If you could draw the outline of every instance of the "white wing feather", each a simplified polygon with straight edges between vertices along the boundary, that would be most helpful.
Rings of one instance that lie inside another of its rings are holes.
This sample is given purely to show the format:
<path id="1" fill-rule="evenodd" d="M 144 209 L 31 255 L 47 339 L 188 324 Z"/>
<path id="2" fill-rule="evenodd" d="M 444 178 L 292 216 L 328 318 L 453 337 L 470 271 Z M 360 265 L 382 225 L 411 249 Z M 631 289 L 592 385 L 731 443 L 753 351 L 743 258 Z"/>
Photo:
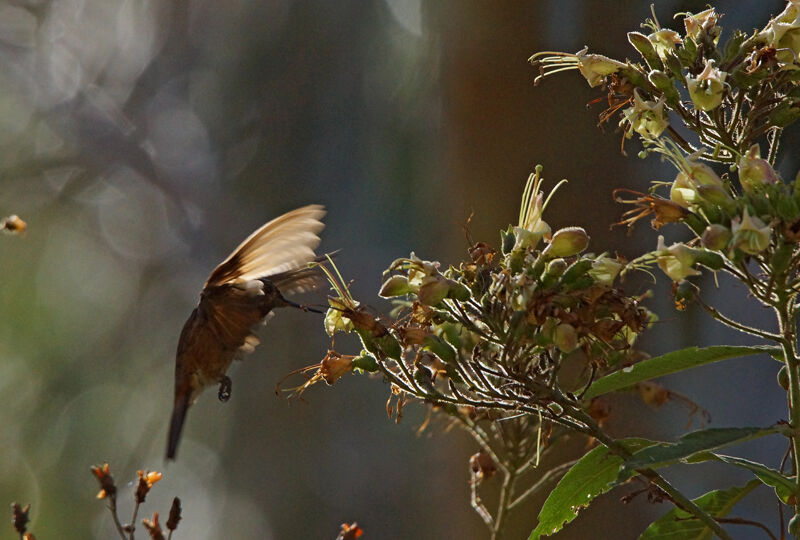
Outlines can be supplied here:
<path id="1" fill-rule="evenodd" d="M 319 244 L 320 240 L 317 235 L 325 226 L 320 220 L 326 213 L 322 205 L 309 205 L 289 212 L 267 223 L 254 232 L 239 245 L 212 273 L 205 286 L 217 286 L 225 284 L 238 283 L 265 277 L 301 267 L 315 258 L 314 250 Z"/>

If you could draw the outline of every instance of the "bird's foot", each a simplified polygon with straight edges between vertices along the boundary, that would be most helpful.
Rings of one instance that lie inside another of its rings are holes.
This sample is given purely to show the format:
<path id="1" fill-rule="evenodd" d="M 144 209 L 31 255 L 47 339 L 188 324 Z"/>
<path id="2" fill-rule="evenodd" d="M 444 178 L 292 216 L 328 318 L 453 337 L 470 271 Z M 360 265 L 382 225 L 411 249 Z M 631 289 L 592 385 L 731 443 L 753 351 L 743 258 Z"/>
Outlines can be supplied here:
<path id="1" fill-rule="evenodd" d="M 226 402 L 230 399 L 231 393 L 232 383 L 231 378 L 224 374 L 220 381 L 220 383 L 218 395 L 218 399 L 222 402 Z"/>

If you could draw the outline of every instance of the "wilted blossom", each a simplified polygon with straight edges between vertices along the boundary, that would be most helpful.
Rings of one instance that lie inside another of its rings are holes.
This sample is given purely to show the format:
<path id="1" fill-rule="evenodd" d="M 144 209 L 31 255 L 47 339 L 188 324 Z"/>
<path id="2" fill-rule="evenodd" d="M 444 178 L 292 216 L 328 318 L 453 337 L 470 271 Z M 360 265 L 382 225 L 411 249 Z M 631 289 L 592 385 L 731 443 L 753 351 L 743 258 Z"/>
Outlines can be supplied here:
<path id="1" fill-rule="evenodd" d="M 649 140 L 658 138 L 667 127 L 669 123 L 667 115 L 664 109 L 665 99 L 662 94 L 658 101 L 646 100 L 642 98 L 638 88 L 634 92 L 633 106 L 628 108 L 623 111 L 623 120 L 619 123 L 622 125 L 627 122 L 629 126 L 625 136 L 629 137 L 634 130 L 645 139 Z"/>
<path id="2" fill-rule="evenodd" d="M 353 361 L 355 357 L 351 355 L 343 355 L 331 350 L 330 350 L 320 364 L 319 373 L 328 385 L 332 385 L 341 377 L 353 370 Z"/>
<path id="3" fill-rule="evenodd" d="M 544 253 L 552 257 L 567 257 L 575 255 L 585 250 L 589 242 L 589 236 L 583 228 L 577 227 L 568 227 L 559 230 L 554 234 L 548 246 L 545 248 Z"/>
<path id="4" fill-rule="evenodd" d="M 684 244 L 679 243 L 675 243 L 668 247 L 665 244 L 663 236 L 659 236 L 658 241 L 656 255 L 658 264 L 662 271 L 671 279 L 676 282 L 681 281 L 690 276 L 700 275 L 700 272 L 693 267 L 696 261 L 696 255 L 695 251 Z"/>
<path id="5" fill-rule="evenodd" d="M 749 192 L 757 190 L 767 184 L 775 184 L 777 181 L 777 176 L 774 170 L 767 160 L 760 157 L 760 149 L 758 144 L 753 144 L 738 162 L 738 174 L 740 182 L 744 191 Z"/>
<path id="6" fill-rule="evenodd" d="M 732 220 L 733 242 L 734 247 L 738 248 L 743 252 L 751 255 L 755 255 L 763 251 L 769 246 L 771 235 L 771 227 L 765 224 L 757 217 L 750 216 L 747 208 L 745 208 L 741 219 L 737 217 Z"/>
<path id="7" fill-rule="evenodd" d="M 702 72 L 695 77 L 689 76 L 686 77 L 686 83 L 690 96 L 695 108 L 705 111 L 709 111 L 718 107 L 721 103 L 724 92 L 727 73 L 720 70 L 714 66 L 715 62 L 712 58 L 706 61 L 705 67 Z"/>
<path id="8" fill-rule="evenodd" d="M 722 251 L 726 249 L 732 237 L 731 231 L 725 226 L 718 224 L 711 224 L 706 227 L 701 237 L 701 242 L 703 247 L 716 251 Z"/>
<path id="9" fill-rule="evenodd" d="M 461 298 L 465 294 L 469 294 L 462 285 L 446 277 L 439 272 L 440 263 L 436 261 L 424 261 L 412 253 L 409 258 L 402 258 L 395 261 L 389 270 L 405 269 L 408 277 L 400 276 L 391 276 L 382 286 L 381 295 L 386 297 L 395 296 L 411 293 L 416 293 L 419 301 L 423 304 L 433 306 L 438 304 L 446 298 Z"/>
<path id="10" fill-rule="evenodd" d="M 680 222 L 688 213 L 684 206 L 660 197 L 626 189 L 619 188 L 614 191 L 614 200 L 620 203 L 636 205 L 633 209 L 626 211 L 623 215 L 623 219 L 614 225 L 625 225 L 630 228 L 639 220 L 649 215 L 654 215 L 651 224 L 655 230 L 668 223 Z M 632 199 L 624 199 L 622 193 L 628 193 L 636 197 Z"/>

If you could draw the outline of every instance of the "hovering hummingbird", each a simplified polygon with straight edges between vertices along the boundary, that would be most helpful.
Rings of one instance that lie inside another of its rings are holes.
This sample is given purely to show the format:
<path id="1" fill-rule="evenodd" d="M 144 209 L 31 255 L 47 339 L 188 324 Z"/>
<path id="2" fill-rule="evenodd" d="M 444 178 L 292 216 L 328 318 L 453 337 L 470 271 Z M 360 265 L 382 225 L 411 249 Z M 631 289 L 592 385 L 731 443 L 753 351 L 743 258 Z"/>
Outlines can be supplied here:
<path id="1" fill-rule="evenodd" d="M 202 290 L 199 303 L 185 323 L 180 336 L 176 355 L 174 404 L 168 438 L 167 459 L 174 459 L 188 408 L 204 388 L 211 385 L 219 385 L 219 400 L 226 401 L 230 397 L 231 381 L 226 372 L 234 359 L 253 352 L 260 340 L 253 334 L 254 326 L 265 322 L 273 308 L 289 306 L 311 311 L 315 310 L 287 300 L 284 295 L 306 291 L 314 287 L 320 278 L 319 272 L 307 264 L 312 261 L 319 261 L 314 252 L 320 241 L 317 234 L 325 227 L 320 220 L 325 214 L 324 206 L 310 205 L 289 212 L 263 225 L 242 242 L 211 274 Z"/>

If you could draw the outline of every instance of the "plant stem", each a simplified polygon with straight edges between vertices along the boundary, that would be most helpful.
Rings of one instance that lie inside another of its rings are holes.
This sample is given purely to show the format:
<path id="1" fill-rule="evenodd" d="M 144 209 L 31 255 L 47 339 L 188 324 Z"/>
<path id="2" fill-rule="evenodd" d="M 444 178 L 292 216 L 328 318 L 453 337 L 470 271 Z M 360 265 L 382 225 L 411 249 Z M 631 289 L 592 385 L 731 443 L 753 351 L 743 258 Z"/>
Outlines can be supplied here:
<path id="1" fill-rule="evenodd" d="M 797 357 L 795 349 L 795 333 L 794 322 L 791 317 L 792 301 L 786 294 L 782 293 L 775 308 L 778 317 L 779 331 L 782 336 L 781 345 L 789 377 L 789 413 L 792 430 L 791 442 L 792 446 L 793 470 L 795 481 L 800 488 L 800 445 L 800 436 L 797 435 L 800 428 L 800 361 Z M 795 506 L 795 513 L 800 513 L 800 501 L 796 501 Z"/>
<path id="2" fill-rule="evenodd" d="M 494 527 L 492 533 L 491 540 L 500 540 L 504 526 L 506 522 L 506 515 L 510 509 L 510 505 L 512 501 L 513 493 L 517 477 L 517 471 L 513 468 L 509 468 L 505 474 L 498 504 L 498 508 L 494 522 Z"/>
<path id="3" fill-rule="evenodd" d="M 739 331 L 766 339 L 775 342 L 781 342 L 781 335 L 748 326 L 729 318 L 722 314 L 714 307 L 709 305 L 702 301 L 698 294 L 695 298 L 703 309 L 713 318 L 726 325 Z"/>
<path id="4" fill-rule="evenodd" d="M 135 523 L 138 513 L 140 503 L 137 499 L 133 512 L 130 524 L 130 535 L 129 540 L 134 540 Z"/>
<path id="5" fill-rule="evenodd" d="M 116 495 L 111 495 L 109 498 L 109 506 L 115 526 L 122 540 L 127 540 L 125 535 L 124 530 L 120 522 L 117 514 L 116 499 Z"/>
<path id="6" fill-rule="evenodd" d="M 552 468 L 545 473 L 531 486 L 508 505 L 509 510 L 513 509 L 523 503 L 527 498 L 540 490 L 540 489 L 554 478 L 563 474 L 573 466 L 578 460 L 573 460 Z"/>

